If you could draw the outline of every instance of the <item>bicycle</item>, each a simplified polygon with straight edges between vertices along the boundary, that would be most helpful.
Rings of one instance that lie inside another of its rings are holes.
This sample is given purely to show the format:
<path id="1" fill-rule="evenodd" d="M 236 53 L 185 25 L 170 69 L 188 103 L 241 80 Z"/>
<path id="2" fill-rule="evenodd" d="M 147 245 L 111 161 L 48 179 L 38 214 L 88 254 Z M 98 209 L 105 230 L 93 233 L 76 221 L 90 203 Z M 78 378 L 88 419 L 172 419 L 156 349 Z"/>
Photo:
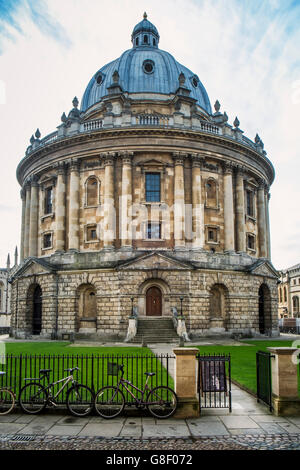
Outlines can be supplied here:
<path id="1" fill-rule="evenodd" d="M 94 396 L 93 391 L 85 385 L 78 383 L 73 376 L 73 371 L 80 370 L 77 366 L 73 368 L 65 369 L 70 375 L 59 380 L 49 383 L 49 376 L 52 369 L 40 369 L 40 378 L 25 378 L 25 381 L 30 381 L 20 390 L 19 401 L 21 407 L 23 411 L 29 414 L 39 414 L 47 405 L 52 406 L 57 406 L 56 399 L 68 384 L 72 383 L 72 387 L 67 391 L 66 400 L 66 405 L 71 414 L 78 417 L 87 416 L 93 410 Z M 60 383 L 64 383 L 54 396 L 51 392 L 51 388 Z M 45 378 L 48 383 L 46 386 L 40 383 Z"/>
<path id="2" fill-rule="evenodd" d="M 0 387 L 0 416 L 5 415 L 9 413 L 13 410 L 15 403 L 15 397 L 16 399 L 14 392 L 7 387 Z M 1 371 L 0 372 L 0 377 L 3 377 L 6 373 L 7 372 Z"/>
<path id="3" fill-rule="evenodd" d="M 126 389 L 129 394 L 134 398 L 136 408 L 142 408 L 146 406 L 149 412 L 155 417 L 161 419 L 168 418 L 174 414 L 177 408 L 178 399 L 176 393 L 170 388 L 166 386 L 158 386 L 152 389 L 148 385 L 148 379 L 156 374 L 152 372 L 144 372 L 147 377 L 145 384 L 144 389 L 142 390 L 123 378 L 124 372 L 124 365 L 119 365 L 115 363 L 108 363 L 108 375 L 118 375 L 119 371 L 121 371 L 121 376 L 116 386 L 106 386 L 100 389 L 95 396 L 95 409 L 100 416 L 106 419 L 114 418 L 121 414 L 125 406 L 125 397 L 119 386 L 121 386 Z M 126 384 L 141 393 L 141 398 L 136 397 L 127 387 Z M 144 399 L 145 391 L 149 392 L 145 401 Z"/>

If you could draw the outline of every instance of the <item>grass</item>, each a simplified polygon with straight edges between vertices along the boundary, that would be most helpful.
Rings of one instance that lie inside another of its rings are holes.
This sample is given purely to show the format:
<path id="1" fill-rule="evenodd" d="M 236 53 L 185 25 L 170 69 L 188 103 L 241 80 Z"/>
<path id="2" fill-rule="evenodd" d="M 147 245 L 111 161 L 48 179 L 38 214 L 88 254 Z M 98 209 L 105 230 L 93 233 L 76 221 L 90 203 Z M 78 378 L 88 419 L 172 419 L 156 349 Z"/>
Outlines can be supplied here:
<path id="1" fill-rule="evenodd" d="M 157 385 L 168 385 L 173 388 L 174 382 L 166 367 L 166 358 L 161 361 L 155 358 L 155 354 L 148 348 L 132 347 L 75 346 L 67 342 L 24 342 L 20 343 L 6 342 L 7 363 L 2 367 L 10 378 L 10 384 L 18 395 L 20 389 L 24 384 L 24 377 L 39 377 L 39 369 L 48 368 L 53 370 L 50 376 L 50 381 L 54 381 L 67 375 L 66 368 L 78 366 L 81 370 L 78 374 L 78 381 L 91 387 L 96 391 L 104 385 L 116 385 L 118 376 L 108 375 L 107 362 L 116 362 L 124 365 L 124 377 L 138 387 L 143 388 L 146 378 L 144 372 L 148 371 L 157 373 L 149 382 L 151 388 Z M 130 401 L 131 397 L 124 389 L 126 401 Z M 15 360 L 14 356 L 22 357 L 22 365 L 19 359 Z M 59 390 L 57 385 L 54 389 L 54 393 Z M 64 394 L 59 398 L 64 401 Z"/>
<path id="2" fill-rule="evenodd" d="M 247 340 L 244 344 L 236 346 L 219 345 L 201 346 L 197 346 L 201 354 L 230 354 L 231 358 L 231 373 L 232 379 L 256 394 L 256 352 L 260 350 L 266 352 L 268 347 L 289 347 L 292 345 L 292 341 L 263 341 Z M 299 367 L 298 369 L 298 378 L 299 376 Z M 300 387 L 299 389 L 299 395 L 300 393 Z"/>

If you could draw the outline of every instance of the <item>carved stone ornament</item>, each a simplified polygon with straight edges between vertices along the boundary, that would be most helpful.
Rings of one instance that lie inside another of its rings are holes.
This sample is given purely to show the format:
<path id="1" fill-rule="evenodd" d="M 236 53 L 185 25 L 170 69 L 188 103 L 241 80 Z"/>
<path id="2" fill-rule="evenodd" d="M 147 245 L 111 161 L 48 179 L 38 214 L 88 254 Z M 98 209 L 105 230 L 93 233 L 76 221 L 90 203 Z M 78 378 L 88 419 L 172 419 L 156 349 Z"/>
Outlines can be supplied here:
<path id="1" fill-rule="evenodd" d="M 235 128 L 238 129 L 238 128 L 240 124 L 240 122 L 237 117 L 236 117 L 234 121 L 234 123 L 233 123 Z"/>
<path id="2" fill-rule="evenodd" d="M 216 113 L 219 113 L 221 106 L 219 101 L 217 100 L 214 105 L 214 106 Z"/>
<path id="3" fill-rule="evenodd" d="M 113 73 L 112 78 L 114 83 L 118 83 L 119 82 L 119 78 L 120 78 L 119 74 L 117 70 L 116 69 Z"/>
<path id="4" fill-rule="evenodd" d="M 178 78 L 180 87 L 184 86 L 186 80 L 185 76 L 183 72 L 180 73 Z"/>
<path id="5" fill-rule="evenodd" d="M 36 139 L 40 139 L 41 135 L 41 134 L 38 128 L 37 129 L 35 133 L 35 135 Z"/>

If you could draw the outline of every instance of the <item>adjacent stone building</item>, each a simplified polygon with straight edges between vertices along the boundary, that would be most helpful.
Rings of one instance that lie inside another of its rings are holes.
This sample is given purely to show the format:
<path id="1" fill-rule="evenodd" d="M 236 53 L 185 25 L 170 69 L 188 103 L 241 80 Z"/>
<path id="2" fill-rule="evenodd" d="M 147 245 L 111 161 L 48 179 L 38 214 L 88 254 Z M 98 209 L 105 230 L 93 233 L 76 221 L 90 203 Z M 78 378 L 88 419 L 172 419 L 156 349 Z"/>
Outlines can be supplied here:
<path id="1" fill-rule="evenodd" d="M 299 306 L 300 298 L 300 263 L 284 270 L 280 271 L 279 274 L 280 275 L 278 287 L 278 312 L 279 318 L 300 318 L 300 310 Z"/>
<path id="2" fill-rule="evenodd" d="M 21 264 L 12 279 L 12 332 L 19 335 L 39 334 L 45 337 L 60 337 L 72 333 L 93 334 L 103 338 L 126 338 L 130 317 L 141 318 L 171 318 L 182 310 L 188 334 L 193 336 L 220 333 L 270 334 L 277 331 L 277 273 L 270 261 L 269 190 L 274 178 L 274 170 L 259 136 L 253 141 L 245 136 L 236 117 L 232 126 L 217 100 L 213 112 L 205 89 L 197 75 L 176 61 L 173 56 L 159 48 L 159 32 L 145 15 L 132 32 L 132 48 L 97 71 L 88 84 L 81 103 L 75 97 L 70 113 L 62 115 L 58 130 L 41 139 L 40 130 L 36 131 L 16 172 L 21 188 L 22 209 Z"/>

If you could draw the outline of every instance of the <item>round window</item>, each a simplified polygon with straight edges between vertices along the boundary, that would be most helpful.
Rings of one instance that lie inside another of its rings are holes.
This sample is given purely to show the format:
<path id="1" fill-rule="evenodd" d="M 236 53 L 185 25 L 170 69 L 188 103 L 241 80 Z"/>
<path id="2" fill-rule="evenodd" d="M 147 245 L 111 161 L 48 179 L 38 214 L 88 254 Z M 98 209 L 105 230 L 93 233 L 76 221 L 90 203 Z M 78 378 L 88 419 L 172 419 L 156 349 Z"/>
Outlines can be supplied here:
<path id="1" fill-rule="evenodd" d="M 96 82 L 98 85 L 102 85 L 101 84 L 103 81 L 103 77 L 101 73 L 99 73 L 96 78 Z"/>
<path id="2" fill-rule="evenodd" d="M 198 86 L 198 81 L 199 81 L 197 77 L 195 75 L 192 79 L 192 83 L 195 88 Z"/>
<path id="3" fill-rule="evenodd" d="M 150 74 L 154 72 L 154 62 L 151 60 L 147 60 L 143 62 L 143 69 L 145 73 Z"/>

